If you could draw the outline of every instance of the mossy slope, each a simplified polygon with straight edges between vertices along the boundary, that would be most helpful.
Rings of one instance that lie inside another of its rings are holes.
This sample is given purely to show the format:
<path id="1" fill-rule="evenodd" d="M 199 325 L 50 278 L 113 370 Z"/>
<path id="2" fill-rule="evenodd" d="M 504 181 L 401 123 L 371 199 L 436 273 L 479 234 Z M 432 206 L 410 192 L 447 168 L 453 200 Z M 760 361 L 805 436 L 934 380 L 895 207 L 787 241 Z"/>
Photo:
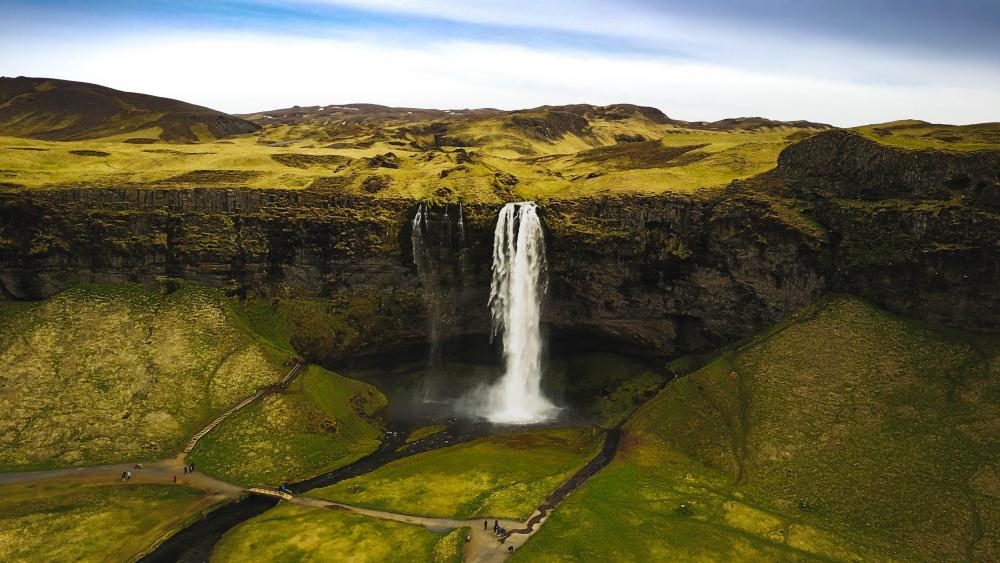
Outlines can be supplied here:
<path id="1" fill-rule="evenodd" d="M 220 292 L 188 285 L 166 296 L 132 285 L 78 287 L 32 306 L 5 304 L 0 320 L 0 410 L 5 414 L 0 421 L 0 471 L 107 463 L 158 458 L 178 449 L 198 429 L 251 391 L 278 381 L 286 368 L 281 365 L 290 354 L 253 335 Z"/>
<path id="2" fill-rule="evenodd" d="M 563 552 L 580 561 L 627 547 L 617 560 L 642 560 L 646 558 L 733 558 L 761 560 L 779 558 L 990 560 L 1000 554 L 1000 497 L 997 476 L 1000 447 L 1000 338 L 940 328 L 889 315 L 857 299 L 834 298 L 805 310 L 741 348 L 726 353 L 693 375 L 673 381 L 629 423 L 623 448 L 615 462 L 564 504 L 521 554 L 528 560 L 564 559 Z"/>
<path id="3" fill-rule="evenodd" d="M 274 484 L 308 477 L 346 464 L 376 449 L 379 444 L 381 429 L 376 416 L 386 405 L 386 398 L 371 385 L 343 377 L 315 366 L 311 366 L 294 381 L 285 393 L 269 395 L 241 410 L 203 438 L 192 452 L 191 461 L 204 470 L 227 481 L 244 484 Z"/>

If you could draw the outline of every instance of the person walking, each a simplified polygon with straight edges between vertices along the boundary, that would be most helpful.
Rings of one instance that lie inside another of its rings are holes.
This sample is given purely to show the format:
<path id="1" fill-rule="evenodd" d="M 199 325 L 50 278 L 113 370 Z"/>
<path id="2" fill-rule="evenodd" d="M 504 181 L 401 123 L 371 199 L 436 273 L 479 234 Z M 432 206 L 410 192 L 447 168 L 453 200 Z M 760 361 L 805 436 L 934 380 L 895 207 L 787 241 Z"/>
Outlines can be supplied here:
<path id="1" fill-rule="evenodd" d="M 174 484 L 176 484 L 177 480 L 176 475 L 173 475 L 172 478 Z"/>
<path id="2" fill-rule="evenodd" d="M 132 476 L 131 471 L 127 471 L 127 480 L 131 480 Z"/>
<path id="3" fill-rule="evenodd" d="M 488 520 L 484 520 L 483 528 L 485 532 L 488 528 Z"/>
<path id="4" fill-rule="evenodd" d="M 123 482 L 126 481 L 126 473 L 124 470 L 121 475 L 121 479 Z"/>

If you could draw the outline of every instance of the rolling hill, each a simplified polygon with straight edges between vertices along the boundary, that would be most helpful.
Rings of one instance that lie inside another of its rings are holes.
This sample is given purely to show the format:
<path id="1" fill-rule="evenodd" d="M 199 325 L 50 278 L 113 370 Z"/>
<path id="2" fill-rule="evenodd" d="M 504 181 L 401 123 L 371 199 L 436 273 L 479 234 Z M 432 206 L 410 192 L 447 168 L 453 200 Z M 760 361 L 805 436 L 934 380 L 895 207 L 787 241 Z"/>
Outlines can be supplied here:
<path id="1" fill-rule="evenodd" d="M 1 77 L 0 82 L 0 135 L 59 141 L 75 141 L 142 132 L 141 140 L 151 137 L 170 142 L 196 142 L 200 140 L 212 140 L 256 131 L 259 127 L 253 123 L 207 108 L 176 100 L 143 94 L 124 92 L 93 84 L 54 79 L 22 77 L 13 78 Z"/>

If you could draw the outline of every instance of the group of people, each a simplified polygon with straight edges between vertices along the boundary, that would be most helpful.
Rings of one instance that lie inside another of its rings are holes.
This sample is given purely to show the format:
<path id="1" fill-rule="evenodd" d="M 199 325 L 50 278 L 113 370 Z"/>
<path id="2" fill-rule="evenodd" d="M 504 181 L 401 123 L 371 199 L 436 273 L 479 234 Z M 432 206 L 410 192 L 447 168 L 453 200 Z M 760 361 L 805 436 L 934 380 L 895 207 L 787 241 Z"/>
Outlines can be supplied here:
<path id="1" fill-rule="evenodd" d="M 498 520 L 495 520 L 493 524 L 493 534 L 501 537 L 500 542 L 505 543 L 507 531 L 504 527 L 500 525 Z M 507 548 L 508 552 L 512 553 L 514 549 L 513 545 L 508 545 Z M 488 520 L 484 520 L 484 531 L 488 529 Z"/>
<path id="2" fill-rule="evenodd" d="M 194 473 L 195 469 L 195 465 L 196 464 L 193 463 L 185 465 L 184 470 L 184 474 L 193 473 Z"/>
<path id="3" fill-rule="evenodd" d="M 500 525 L 498 520 L 495 520 L 492 528 L 493 534 L 498 536 L 502 535 L 507 531 Z M 484 531 L 487 530 L 488 524 L 488 520 L 484 520 Z"/>
<path id="4" fill-rule="evenodd" d="M 126 481 L 131 480 L 132 476 L 132 475 L 131 471 L 123 471 L 121 477 L 122 482 Z"/>

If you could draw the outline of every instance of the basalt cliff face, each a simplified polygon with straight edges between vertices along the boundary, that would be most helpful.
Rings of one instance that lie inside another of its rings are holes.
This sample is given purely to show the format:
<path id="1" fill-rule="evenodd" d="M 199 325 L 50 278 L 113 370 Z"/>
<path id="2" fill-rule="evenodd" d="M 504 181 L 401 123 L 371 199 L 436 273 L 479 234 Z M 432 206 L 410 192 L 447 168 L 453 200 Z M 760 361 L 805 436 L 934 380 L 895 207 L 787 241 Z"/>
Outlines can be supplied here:
<path id="1" fill-rule="evenodd" d="M 591 334 L 617 343 L 665 353 L 706 348 L 742 336 L 831 291 L 852 293 L 903 313 L 967 327 L 1000 327 L 1000 216 L 997 211 L 998 153 L 950 154 L 895 150 L 850 133 L 832 130 L 786 148 L 775 171 L 704 194 L 555 199 L 540 202 L 547 231 L 549 286 L 545 316 L 554 330 Z M 175 278 L 196 281 L 240 295 L 249 293 L 276 298 L 318 298 L 334 311 L 366 298 L 365 314 L 352 317 L 361 336 L 333 355 L 371 351 L 427 341 L 429 314 L 436 314 L 441 339 L 486 332 L 492 234 L 499 204 L 428 204 L 425 239 L 434 276 L 418 276 L 413 262 L 411 228 L 417 201 L 345 195 L 322 190 L 135 189 L 72 189 L 0 192 L 0 291 L 19 299 L 44 298 L 76 283 L 135 281 L 151 285 Z"/>

